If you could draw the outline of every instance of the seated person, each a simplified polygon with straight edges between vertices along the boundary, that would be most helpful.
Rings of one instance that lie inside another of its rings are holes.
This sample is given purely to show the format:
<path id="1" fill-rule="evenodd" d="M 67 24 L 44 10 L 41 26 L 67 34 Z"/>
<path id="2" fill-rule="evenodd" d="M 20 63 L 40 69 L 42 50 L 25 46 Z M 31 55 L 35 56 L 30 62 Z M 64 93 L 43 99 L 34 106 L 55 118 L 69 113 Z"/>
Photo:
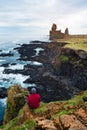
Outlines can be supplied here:
<path id="1" fill-rule="evenodd" d="M 31 89 L 31 93 L 32 94 L 28 95 L 27 102 L 30 108 L 33 109 L 38 108 L 40 106 L 40 102 L 41 98 L 39 94 L 38 95 L 35 88 L 33 88 Z"/>

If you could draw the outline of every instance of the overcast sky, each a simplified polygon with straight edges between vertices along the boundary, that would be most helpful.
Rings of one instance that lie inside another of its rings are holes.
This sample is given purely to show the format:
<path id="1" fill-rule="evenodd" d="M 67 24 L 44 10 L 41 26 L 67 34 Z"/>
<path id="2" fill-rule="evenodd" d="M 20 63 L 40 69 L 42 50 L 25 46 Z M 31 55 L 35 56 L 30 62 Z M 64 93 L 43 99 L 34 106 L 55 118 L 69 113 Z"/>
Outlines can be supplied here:
<path id="1" fill-rule="evenodd" d="M 20 39 L 24 39 L 28 38 L 32 36 L 35 37 L 47 35 L 49 34 L 49 31 L 53 23 L 57 23 L 58 29 L 61 29 L 62 33 L 67 26 L 69 29 L 70 34 L 87 34 L 87 0 L 0 0 L 0 40 L 11 39 L 17 40 Z"/>

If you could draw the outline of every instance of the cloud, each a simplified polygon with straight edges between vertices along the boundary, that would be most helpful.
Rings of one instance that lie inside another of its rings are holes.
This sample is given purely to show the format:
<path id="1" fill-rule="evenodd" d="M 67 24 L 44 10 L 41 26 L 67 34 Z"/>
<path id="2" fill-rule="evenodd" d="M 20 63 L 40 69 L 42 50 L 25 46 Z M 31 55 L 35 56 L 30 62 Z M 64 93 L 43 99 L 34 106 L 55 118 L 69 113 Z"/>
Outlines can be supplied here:
<path id="1" fill-rule="evenodd" d="M 86 18 L 87 14 L 87 8 L 86 10 L 87 5 L 87 1 L 85 0 L 78 0 L 74 1 L 70 0 L 62 0 L 64 1 L 58 0 L 43 0 L 45 1 L 35 0 L 30 1 L 28 0 L 13 0 L 15 1 L 9 0 L 0 0 L 0 34 L 2 34 L 2 38 L 19 38 L 17 37 L 21 38 L 22 37 L 27 38 L 31 35 L 47 35 L 49 34 L 49 30 L 51 27 L 52 23 L 56 23 L 58 26 L 58 28 L 63 30 L 63 32 L 65 28 L 68 27 L 70 31 L 70 33 L 87 33 L 87 22 Z M 7 37 L 6 35 L 7 33 Z"/>

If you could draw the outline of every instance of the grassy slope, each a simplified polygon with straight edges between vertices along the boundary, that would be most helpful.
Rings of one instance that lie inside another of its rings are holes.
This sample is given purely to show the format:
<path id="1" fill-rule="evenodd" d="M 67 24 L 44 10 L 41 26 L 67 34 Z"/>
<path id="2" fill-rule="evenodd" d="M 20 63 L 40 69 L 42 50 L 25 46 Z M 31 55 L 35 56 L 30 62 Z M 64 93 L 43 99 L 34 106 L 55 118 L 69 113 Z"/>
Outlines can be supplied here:
<path id="1" fill-rule="evenodd" d="M 75 37 L 71 38 L 61 39 L 57 40 L 59 42 L 63 42 L 70 43 L 64 46 L 67 47 L 77 50 L 83 50 L 87 52 L 87 38 L 73 38 Z"/>

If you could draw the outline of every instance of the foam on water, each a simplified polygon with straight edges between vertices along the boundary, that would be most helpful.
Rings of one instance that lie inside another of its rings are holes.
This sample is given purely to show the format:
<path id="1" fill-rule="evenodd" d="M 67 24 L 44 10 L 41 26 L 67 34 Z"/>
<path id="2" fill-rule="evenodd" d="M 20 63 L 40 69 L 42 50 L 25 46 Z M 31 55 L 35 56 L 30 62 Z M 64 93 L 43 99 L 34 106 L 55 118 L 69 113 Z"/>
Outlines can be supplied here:
<path id="1" fill-rule="evenodd" d="M 33 49 L 36 51 L 36 55 L 34 56 L 38 56 L 40 52 L 41 51 L 45 51 L 43 50 L 45 49 L 41 48 L 37 47 L 39 48 Z"/>
<path id="2" fill-rule="evenodd" d="M 20 70 L 24 68 L 24 65 L 22 64 L 18 64 L 14 65 L 9 65 L 8 69 L 17 70 L 15 69 Z"/>
<path id="3" fill-rule="evenodd" d="M 7 61 L 5 60 L 4 60 L 0 59 L 0 62 Z"/>
<path id="4" fill-rule="evenodd" d="M 1 97 L 0 102 L 2 105 L 3 106 L 7 105 L 6 104 L 6 102 L 7 98 L 2 98 Z"/>
<path id="5" fill-rule="evenodd" d="M 23 83 L 26 79 L 30 77 L 31 76 L 24 76 L 20 74 L 5 74 L 3 73 L 4 69 L 4 67 L 0 67 L 0 85 L 2 88 L 2 86 L 7 88 L 11 85 L 14 84 L 19 84 L 23 87 L 26 87 L 26 84 Z"/>
<path id="6" fill-rule="evenodd" d="M 32 65 L 40 66 L 44 65 L 42 63 L 35 61 L 29 61 L 28 63 Z"/>

